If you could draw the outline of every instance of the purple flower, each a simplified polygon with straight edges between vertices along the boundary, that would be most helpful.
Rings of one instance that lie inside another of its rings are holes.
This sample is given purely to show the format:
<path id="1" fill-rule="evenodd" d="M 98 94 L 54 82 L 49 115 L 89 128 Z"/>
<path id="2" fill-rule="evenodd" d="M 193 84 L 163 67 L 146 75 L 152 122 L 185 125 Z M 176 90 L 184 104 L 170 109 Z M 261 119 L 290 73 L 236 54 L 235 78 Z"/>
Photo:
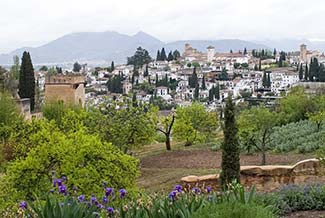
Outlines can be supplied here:
<path id="1" fill-rule="evenodd" d="M 195 194 L 199 194 L 200 193 L 200 189 L 196 187 L 192 189 L 192 192 Z"/>
<path id="2" fill-rule="evenodd" d="M 27 209 L 27 202 L 25 201 L 21 201 L 19 207 L 24 210 Z"/>
<path id="3" fill-rule="evenodd" d="M 113 189 L 111 188 L 107 188 L 106 187 L 105 192 L 106 197 L 110 196 L 113 192 Z"/>
<path id="4" fill-rule="evenodd" d="M 175 200 L 176 199 L 177 191 L 173 190 L 175 191 L 170 192 L 168 196 L 171 200 Z"/>
<path id="5" fill-rule="evenodd" d="M 67 181 L 67 177 L 66 176 L 62 176 L 61 178 L 63 181 Z"/>
<path id="6" fill-rule="evenodd" d="M 81 203 L 82 202 L 85 200 L 85 195 L 80 195 L 79 197 L 78 195 L 78 199 Z"/>
<path id="7" fill-rule="evenodd" d="M 62 186 L 62 180 L 61 179 L 57 179 L 56 181 L 58 186 Z"/>
<path id="8" fill-rule="evenodd" d="M 104 209 L 105 208 L 102 204 L 98 204 L 97 207 L 100 209 Z"/>
<path id="9" fill-rule="evenodd" d="M 127 192 L 125 189 L 120 189 L 119 192 L 120 194 L 120 198 L 124 198 L 126 196 Z"/>
<path id="10" fill-rule="evenodd" d="M 208 194 L 209 193 L 213 190 L 212 189 L 209 185 L 206 189 Z"/>
<path id="11" fill-rule="evenodd" d="M 105 195 L 102 199 L 103 203 L 106 204 L 108 203 L 108 200 L 106 196 Z"/>
<path id="12" fill-rule="evenodd" d="M 174 189 L 175 190 L 179 192 L 182 192 L 182 186 L 180 185 L 176 185 Z"/>
<path id="13" fill-rule="evenodd" d="M 61 185 L 57 188 L 59 188 L 59 193 L 65 195 L 67 194 L 67 189 L 65 185 Z"/>
<path id="14" fill-rule="evenodd" d="M 57 181 L 56 179 L 53 179 L 53 187 L 56 187 Z"/>
<path id="15" fill-rule="evenodd" d="M 91 200 L 91 203 L 96 203 L 97 201 L 96 197 L 93 195 L 92 196 L 90 200 Z"/>
<path id="16" fill-rule="evenodd" d="M 114 209 L 112 207 L 108 207 L 106 210 L 109 214 L 113 214 L 114 213 Z"/>

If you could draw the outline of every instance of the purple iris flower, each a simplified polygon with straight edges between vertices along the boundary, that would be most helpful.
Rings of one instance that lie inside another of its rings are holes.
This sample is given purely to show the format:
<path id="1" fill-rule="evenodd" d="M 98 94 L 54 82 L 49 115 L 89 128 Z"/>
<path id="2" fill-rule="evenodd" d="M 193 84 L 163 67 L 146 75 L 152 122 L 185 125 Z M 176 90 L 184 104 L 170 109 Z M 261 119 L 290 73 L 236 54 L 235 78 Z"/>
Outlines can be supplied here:
<path id="1" fill-rule="evenodd" d="M 113 192 L 113 188 L 107 188 L 106 187 L 105 192 L 106 197 L 110 196 Z"/>
<path id="2" fill-rule="evenodd" d="M 206 189 L 208 194 L 209 193 L 213 190 L 212 189 L 209 185 Z"/>
<path id="3" fill-rule="evenodd" d="M 175 190 L 179 192 L 182 192 L 182 186 L 180 185 L 176 185 L 174 189 Z"/>
<path id="4" fill-rule="evenodd" d="M 97 201 L 96 197 L 93 195 L 92 196 L 90 200 L 91 200 L 91 203 L 96 203 Z"/>
<path id="5" fill-rule="evenodd" d="M 114 209 L 112 207 L 108 207 L 106 210 L 109 214 L 113 214 L 114 213 Z"/>
<path id="6" fill-rule="evenodd" d="M 24 210 L 27 209 L 27 202 L 25 201 L 21 201 L 19 207 Z"/>
<path id="7" fill-rule="evenodd" d="M 53 187 L 56 187 L 57 181 L 57 179 L 53 179 Z"/>
<path id="8" fill-rule="evenodd" d="M 105 195 L 102 199 L 104 204 L 107 204 L 108 203 L 108 199 Z"/>
<path id="9" fill-rule="evenodd" d="M 175 191 L 170 192 L 168 196 L 171 200 L 175 200 L 176 199 L 177 191 L 173 190 Z"/>
<path id="10" fill-rule="evenodd" d="M 200 189 L 196 187 L 192 189 L 193 193 L 195 194 L 199 194 L 200 193 Z"/>
<path id="11" fill-rule="evenodd" d="M 85 198 L 85 195 L 80 195 L 79 197 L 78 195 L 78 199 L 80 202 L 84 202 Z"/>
<path id="12" fill-rule="evenodd" d="M 57 179 L 56 181 L 58 186 L 62 186 L 62 180 L 61 179 Z"/>
<path id="13" fill-rule="evenodd" d="M 59 188 L 59 193 L 65 195 L 67 194 L 67 189 L 65 185 L 61 185 L 57 188 Z"/>
<path id="14" fill-rule="evenodd" d="M 127 192 L 125 189 L 120 189 L 119 192 L 120 194 L 120 198 L 124 198 L 126 196 Z"/>

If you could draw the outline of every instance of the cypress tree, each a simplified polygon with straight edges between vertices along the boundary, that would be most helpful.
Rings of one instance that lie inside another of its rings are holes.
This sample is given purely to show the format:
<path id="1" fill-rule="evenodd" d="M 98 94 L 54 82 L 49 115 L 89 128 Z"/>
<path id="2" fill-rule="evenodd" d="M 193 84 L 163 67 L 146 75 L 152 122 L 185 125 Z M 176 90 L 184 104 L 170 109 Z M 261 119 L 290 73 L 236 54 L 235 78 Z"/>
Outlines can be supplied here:
<path id="1" fill-rule="evenodd" d="M 305 73 L 304 77 L 305 81 L 308 81 L 309 76 L 309 72 L 307 64 L 305 66 Z"/>
<path id="2" fill-rule="evenodd" d="M 168 55 L 168 59 L 167 57 L 168 62 L 175 60 L 174 59 L 174 57 L 171 50 Z"/>
<path id="3" fill-rule="evenodd" d="M 302 64 L 300 64 L 299 73 L 299 79 L 302 80 L 304 76 L 303 71 Z"/>
<path id="4" fill-rule="evenodd" d="M 181 56 L 179 51 L 177 50 L 176 49 L 173 53 L 173 56 L 174 60 L 177 60 L 179 57 L 180 59 L 180 55 Z"/>
<path id="5" fill-rule="evenodd" d="M 267 79 L 267 75 L 265 71 L 264 71 L 262 80 L 262 84 L 264 88 L 267 88 L 268 84 Z"/>
<path id="6" fill-rule="evenodd" d="M 258 68 L 260 72 L 262 70 L 261 61 L 261 59 L 259 59 L 259 68 Z"/>
<path id="7" fill-rule="evenodd" d="M 111 68 L 110 69 L 112 73 L 115 69 L 114 61 L 112 61 L 111 64 Z"/>
<path id="8" fill-rule="evenodd" d="M 224 141 L 222 145 L 222 164 L 221 162 L 222 171 L 220 175 L 220 180 L 222 188 L 226 188 L 226 185 L 235 180 L 240 183 L 240 150 L 237 135 L 238 129 L 236 124 L 235 115 L 235 106 L 232 100 L 230 95 L 228 98 L 226 102 L 226 106 L 224 114 L 225 119 L 224 124 Z"/>
<path id="9" fill-rule="evenodd" d="M 267 79 L 267 87 L 270 88 L 271 86 L 270 72 L 269 74 L 268 72 Z"/>
<path id="10" fill-rule="evenodd" d="M 161 60 L 162 61 L 166 61 L 167 59 L 166 53 L 164 48 L 163 47 L 160 54 Z"/>
<path id="11" fill-rule="evenodd" d="M 190 88 L 195 88 L 198 83 L 198 78 L 196 72 L 196 67 L 194 67 L 192 76 L 189 78 L 189 84 Z"/>
<path id="12" fill-rule="evenodd" d="M 244 51 L 244 55 L 247 55 L 247 50 L 245 46 Z"/>
<path id="13" fill-rule="evenodd" d="M 215 98 L 219 100 L 220 98 L 220 87 L 218 82 L 216 86 L 214 89 L 214 94 Z"/>
<path id="14" fill-rule="evenodd" d="M 202 79 L 202 84 L 201 88 L 202 90 L 206 90 L 205 77 L 204 75 Z"/>
<path id="15" fill-rule="evenodd" d="M 195 100 L 198 100 L 199 98 L 199 85 L 197 84 L 195 88 L 194 97 Z"/>
<path id="16" fill-rule="evenodd" d="M 22 98 L 29 98 L 30 100 L 30 107 L 31 111 L 33 111 L 35 106 L 35 81 L 34 70 L 30 55 L 29 53 L 25 51 L 22 57 L 22 61 L 20 69 L 19 82 L 19 89 L 18 93 L 21 99 Z"/>
<path id="17" fill-rule="evenodd" d="M 159 49 L 157 52 L 156 61 L 160 61 L 161 59 L 161 55 Z"/>
<path id="18" fill-rule="evenodd" d="M 149 76 L 149 72 L 148 68 L 149 68 L 147 63 L 144 73 L 144 77 L 145 77 Z"/>
<path id="19" fill-rule="evenodd" d="M 214 91 L 215 87 L 213 86 L 209 91 L 209 95 L 208 96 L 209 102 L 210 102 L 214 100 Z"/>

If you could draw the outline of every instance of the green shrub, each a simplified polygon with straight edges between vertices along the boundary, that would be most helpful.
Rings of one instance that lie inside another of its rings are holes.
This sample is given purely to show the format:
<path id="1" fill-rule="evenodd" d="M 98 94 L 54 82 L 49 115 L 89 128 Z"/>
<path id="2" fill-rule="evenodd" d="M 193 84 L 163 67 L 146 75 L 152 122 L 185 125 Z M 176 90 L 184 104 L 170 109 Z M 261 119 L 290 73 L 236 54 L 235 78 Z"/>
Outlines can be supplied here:
<path id="1" fill-rule="evenodd" d="M 126 188 L 132 193 L 135 189 L 135 185 L 138 174 L 138 161 L 130 156 L 124 154 L 117 148 L 108 143 L 103 143 L 96 136 L 88 135 L 82 130 L 73 133 L 65 134 L 55 129 L 50 132 L 44 129 L 30 137 L 34 146 L 27 155 L 26 158 L 18 159 L 9 166 L 1 184 L 2 184 L 1 190 L 8 190 L 5 195 L 0 201 L 0 205 L 9 199 L 15 200 L 22 199 L 29 200 L 34 199 L 34 195 L 44 198 L 52 187 L 52 172 L 54 171 L 60 176 L 65 176 L 68 178 L 67 185 L 72 191 L 75 186 L 82 193 L 90 195 L 102 192 L 101 182 L 106 182 L 108 186 L 115 188 Z"/>
<path id="2" fill-rule="evenodd" d="M 226 202 L 219 204 L 212 204 L 197 211 L 191 216 L 194 218 L 256 218 L 274 218 L 275 216 L 270 210 L 262 206 L 254 204 L 244 204 L 237 201 L 228 201 L 230 202 Z"/>

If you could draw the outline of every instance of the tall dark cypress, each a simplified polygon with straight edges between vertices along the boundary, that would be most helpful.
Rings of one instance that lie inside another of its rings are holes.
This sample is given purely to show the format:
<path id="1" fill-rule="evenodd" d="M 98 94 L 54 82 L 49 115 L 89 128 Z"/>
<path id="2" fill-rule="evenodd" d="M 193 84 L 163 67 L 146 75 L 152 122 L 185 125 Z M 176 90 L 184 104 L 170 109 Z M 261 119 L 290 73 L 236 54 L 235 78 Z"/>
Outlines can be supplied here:
<path id="1" fill-rule="evenodd" d="M 299 79 L 302 80 L 304 76 L 303 71 L 302 64 L 300 64 L 299 73 Z"/>
<path id="2" fill-rule="evenodd" d="M 21 99 L 22 98 L 29 98 L 30 100 L 30 107 L 31 111 L 33 111 L 35 106 L 35 81 L 34 70 L 33 66 L 29 52 L 24 51 L 26 52 L 23 53 L 20 71 L 19 82 L 19 89 L 18 93 Z"/>
<path id="3" fill-rule="evenodd" d="M 222 188 L 226 188 L 226 185 L 230 183 L 234 180 L 237 180 L 237 182 L 240 182 L 240 151 L 237 134 L 238 130 L 235 117 L 235 106 L 230 95 L 226 102 L 226 106 L 224 114 L 225 117 L 223 133 L 224 131 L 224 141 L 222 145 L 222 164 L 221 162 L 222 171 L 220 175 L 220 180 Z"/>
<path id="4" fill-rule="evenodd" d="M 305 65 L 305 69 L 304 80 L 307 81 L 308 81 L 309 77 L 309 70 L 307 64 Z"/>
<path id="5" fill-rule="evenodd" d="M 157 52 L 156 61 L 160 61 L 161 59 L 161 55 L 159 49 Z"/>
<path id="6" fill-rule="evenodd" d="M 267 87 L 270 88 L 271 88 L 271 84 L 270 73 L 268 73 L 267 80 Z"/>
<path id="7" fill-rule="evenodd" d="M 164 48 L 163 47 L 160 54 L 161 60 L 162 61 L 166 61 L 167 59 L 166 53 Z"/>

